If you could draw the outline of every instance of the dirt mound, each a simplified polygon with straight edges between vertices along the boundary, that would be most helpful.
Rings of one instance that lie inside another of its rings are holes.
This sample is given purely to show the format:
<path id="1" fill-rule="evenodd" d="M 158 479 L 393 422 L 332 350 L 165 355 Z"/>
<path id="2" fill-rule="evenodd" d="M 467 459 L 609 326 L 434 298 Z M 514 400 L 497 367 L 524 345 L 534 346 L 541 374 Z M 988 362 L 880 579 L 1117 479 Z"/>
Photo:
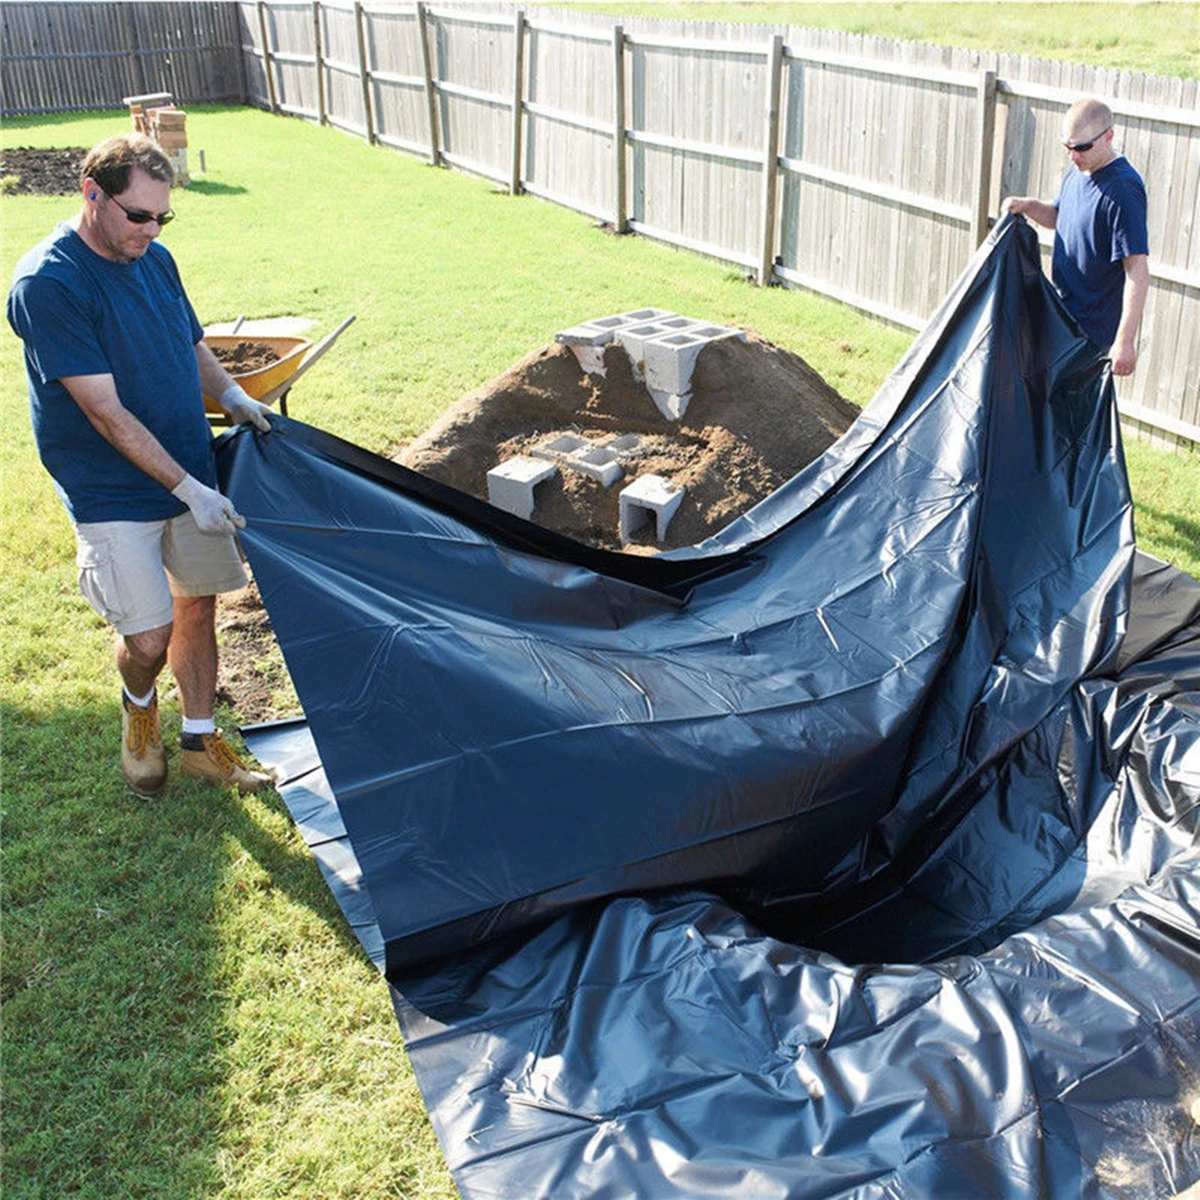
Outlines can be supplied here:
<path id="1" fill-rule="evenodd" d="M 0 150 L 0 176 L 3 180 L 3 191 L 7 194 L 67 195 L 77 192 L 81 185 L 80 169 L 88 151 L 83 147 L 62 149 L 13 148 Z"/>
<path id="2" fill-rule="evenodd" d="M 638 435 L 637 456 L 626 463 L 624 478 L 607 488 L 591 477 L 565 467 L 537 488 L 533 521 L 591 546 L 648 554 L 700 542 L 758 503 L 833 443 L 858 416 L 858 409 L 829 386 L 803 359 L 750 333 L 745 341 L 729 338 L 708 343 L 698 356 L 692 380 L 693 394 L 682 420 L 674 421 L 662 416 L 619 345 L 605 349 L 605 375 L 585 373 L 568 347 L 557 344 L 532 354 L 505 373 L 457 402 L 423 435 L 394 457 L 402 464 L 486 501 L 488 470 L 554 436 L 570 434 L 601 443 L 621 435 Z M 653 471 L 687 490 L 661 546 L 654 541 L 652 521 L 632 545 L 622 546 L 618 538 L 619 492 L 635 478 Z"/>

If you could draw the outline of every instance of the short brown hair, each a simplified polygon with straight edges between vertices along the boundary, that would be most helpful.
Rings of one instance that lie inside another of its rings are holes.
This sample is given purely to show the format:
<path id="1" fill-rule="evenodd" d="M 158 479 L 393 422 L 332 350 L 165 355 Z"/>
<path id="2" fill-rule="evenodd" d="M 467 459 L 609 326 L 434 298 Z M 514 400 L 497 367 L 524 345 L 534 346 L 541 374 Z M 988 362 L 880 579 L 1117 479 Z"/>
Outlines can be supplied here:
<path id="1" fill-rule="evenodd" d="M 152 178 L 170 184 L 174 183 L 174 172 L 170 161 L 158 145 L 144 134 L 131 132 L 110 137 L 93 147 L 85 157 L 81 170 L 81 182 L 90 177 L 109 195 L 120 195 L 129 185 L 131 172 L 135 168 L 141 169 Z"/>

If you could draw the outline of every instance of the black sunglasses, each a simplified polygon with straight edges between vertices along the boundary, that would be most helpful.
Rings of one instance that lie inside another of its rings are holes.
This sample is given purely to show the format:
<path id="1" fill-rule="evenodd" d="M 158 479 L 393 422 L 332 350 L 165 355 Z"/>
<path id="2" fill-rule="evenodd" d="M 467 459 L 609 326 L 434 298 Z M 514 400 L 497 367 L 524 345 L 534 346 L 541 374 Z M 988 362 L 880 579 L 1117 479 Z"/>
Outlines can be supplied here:
<path id="1" fill-rule="evenodd" d="M 123 205 L 112 193 L 102 188 L 106 196 L 117 204 L 122 210 L 130 222 L 139 225 L 148 223 L 152 221 L 156 223 L 161 227 L 169 223 L 176 217 L 172 210 L 157 214 L 142 210 L 132 210 Z"/>
<path id="2" fill-rule="evenodd" d="M 1073 152 L 1085 153 L 1090 150 L 1111 126 L 1101 131 L 1092 139 L 1087 141 L 1075 143 L 1064 142 L 1063 145 L 1068 151 Z"/>

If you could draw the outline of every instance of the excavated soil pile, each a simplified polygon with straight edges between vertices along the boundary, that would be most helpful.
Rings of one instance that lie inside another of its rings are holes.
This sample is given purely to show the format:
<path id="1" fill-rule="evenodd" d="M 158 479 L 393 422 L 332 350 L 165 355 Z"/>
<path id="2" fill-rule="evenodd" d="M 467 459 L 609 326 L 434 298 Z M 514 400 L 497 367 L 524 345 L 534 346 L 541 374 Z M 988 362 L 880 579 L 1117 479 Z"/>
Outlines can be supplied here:
<path id="1" fill-rule="evenodd" d="M 509 371 L 458 401 L 423 435 L 394 457 L 398 462 L 486 501 L 488 470 L 556 436 L 571 433 L 598 442 L 633 433 L 640 439 L 636 457 L 625 465 L 625 476 L 609 487 L 576 470 L 565 468 L 536 488 L 533 521 L 591 546 L 642 554 L 696 544 L 762 500 L 835 441 L 859 412 L 799 357 L 749 333 L 745 341 L 730 338 L 709 343 L 699 354 L 692 379 L 693 393 L 683 418 L 674 422 L 661 414 L 619 345 L 605 349 L 605 375 L 585 373 L 568 347 L 555 345 L 526 357 Z M 687 490 L 661 544 L 656 543 L 651 519 L 630 545 L 621 546 L 618 533 L 619 492 L 637 476 L 653 471 Z"/>

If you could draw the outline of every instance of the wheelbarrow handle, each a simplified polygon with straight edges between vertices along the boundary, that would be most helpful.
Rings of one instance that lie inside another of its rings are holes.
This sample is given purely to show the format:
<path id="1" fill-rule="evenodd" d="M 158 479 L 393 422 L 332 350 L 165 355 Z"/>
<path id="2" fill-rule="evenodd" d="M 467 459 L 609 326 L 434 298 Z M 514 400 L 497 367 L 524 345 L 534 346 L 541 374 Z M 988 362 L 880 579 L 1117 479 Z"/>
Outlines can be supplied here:
<path id="1" fill-rule="evenodd" d="M 341 324 L 318 343 L 306 357 L 299 367 L 287 378 L 259 398 L 259 402 L 265 405 L 271 405 L 293 386 L 296 381 L 326 352 L 345 329 L 356 319 L 355 315 L 350 315 Z"/>

